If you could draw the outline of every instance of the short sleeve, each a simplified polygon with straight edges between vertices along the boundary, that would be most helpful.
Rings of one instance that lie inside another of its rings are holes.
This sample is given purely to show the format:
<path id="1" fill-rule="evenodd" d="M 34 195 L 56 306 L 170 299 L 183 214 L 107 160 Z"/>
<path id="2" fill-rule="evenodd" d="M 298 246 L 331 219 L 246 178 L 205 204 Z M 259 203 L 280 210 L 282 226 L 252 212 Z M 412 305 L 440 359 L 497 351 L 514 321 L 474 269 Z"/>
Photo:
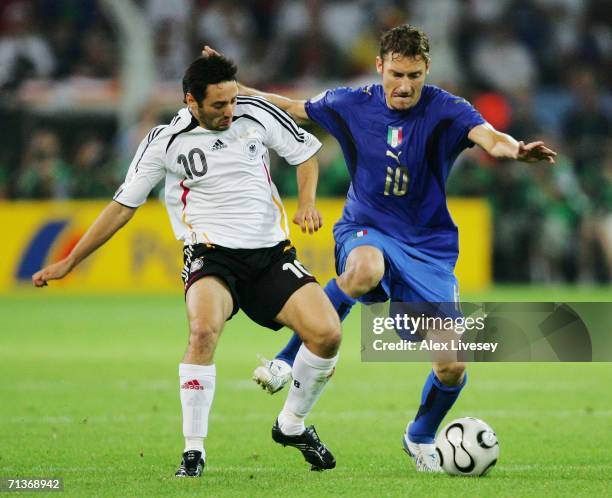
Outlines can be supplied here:
<path id="1" fill-rule="evenodd" d="M 319 150 L 322 145 L 316 137 L 298 126 L 291 116 L 275 106 L 268 103 L 266 109 L 268 112 L 264 114 L 266 134 L 266 137 L 264 142 L 266 146 L 273 149 L 277 154 L 285 159 L 290 165 L 299 165 L 311 157 Z"/>
<path id="2" fill-rule="evenodd" d="M 462 150 L 475 144 L 466 137 L 473 128 L 486 122 L 482 116 L 468 101 L 463 98 L 445 92 L 441 95 L 444 119 L 450 119 L 452 124 L 449 130 L 448 143 L 451 149 L 455 150 L 458 148 Z"/>
<path id="3" fill-rule="evenodd" d="M 305 109 L 308 117 L 334 136 L 341 131 L 338 125 L 338 121 L 337 117 L 343 104 L 347 100 L 346 98 L 353 89 L 346 87 L 342 87 L 331 90 L 327 90 L 305 102 Z"/>
<path id="4" fill-rule="evenodd" d="M 164 157 L 165 153 L 162 142 L 159 135 L 150 140 L 151 134 L 150 132 L 140 144 L 129 168 L 124 182 L 118 189 L 113 198 L 117 202 L 129 207 L 137 207 L 144 204 L 149 194 L 154 187 L 165 175 Z"/>

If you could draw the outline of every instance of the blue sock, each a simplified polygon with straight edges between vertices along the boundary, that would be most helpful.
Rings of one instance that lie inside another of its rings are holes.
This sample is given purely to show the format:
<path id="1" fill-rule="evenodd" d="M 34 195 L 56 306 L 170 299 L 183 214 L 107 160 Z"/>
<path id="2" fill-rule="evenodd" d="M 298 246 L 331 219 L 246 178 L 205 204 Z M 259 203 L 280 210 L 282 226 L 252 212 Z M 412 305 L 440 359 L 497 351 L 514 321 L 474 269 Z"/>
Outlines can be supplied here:
<path id="1" fill-rule="evenodd" d="M 356 299 L 353 298 L 346 294 L 339 287 L 335 278 L 332 278 L 327 284 L 324 289 L 325 292 L 339 316 L 340 320 L 343 321 L 351 310 L 352 306 L 356 303 Z"/>
<path id="2" fill-rule="evenodd" d="M 433 443 L 435 439 L 435 434 L 439 426 L 447 413 L 453 405 L 458 397 L 467 380 L 467 373 L 464 373 L 464 378 L 461 384 L 457 386 L 446 386 L 437 378 L 433 370 L 427 378 L 422 393 L 421 404 L 414 420 L 410 425 L 409 430 L 409 436 L 410 440 L 416 443 Z"/>
<path id="3" fill-rule="evenodd" d="M 341 321 L 348 315 L 352 306 L 356 303 L 356 299 L 353 298 L 344 293 L 338 286 L 335 278 L 332 278 L 325 287 L 324 290 L 338 314 Z M 302 342 L 298 335 L 295 332 L 285 347 L 276 355 L 275 359 L 280 359 L 292 366 L 295 358 Z"/>
<path id="4" fill-rule="evenodd" d="M 279 359 L 283 361 L 292 366 L 295 358 L 300 347 L 302 342 L 299 336 L 294 332 L 289 341 L 281 351 L 276 355 L 275 359 Z"/>

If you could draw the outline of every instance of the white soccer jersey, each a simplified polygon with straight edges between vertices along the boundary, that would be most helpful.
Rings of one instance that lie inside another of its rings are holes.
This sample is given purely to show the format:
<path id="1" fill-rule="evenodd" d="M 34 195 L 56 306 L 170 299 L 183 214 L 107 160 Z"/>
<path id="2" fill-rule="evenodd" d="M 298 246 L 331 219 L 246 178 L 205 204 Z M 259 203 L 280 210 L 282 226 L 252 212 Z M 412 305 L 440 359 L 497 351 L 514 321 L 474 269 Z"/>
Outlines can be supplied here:
<path id="1" fill-rule="evenodd" d="M 314 155 L 321 146 L 317 138 L 297 126 L 288 114 L 261 98 L 239 96 L 231 126 L 226 131 L 213 131 L 202 128 L 187 108 L 181 109 L 170 124 L 154 127 L 141 143 L 130 166 L 125 181 L 114 196 L 114 200 L 129 207 L 137 207 L 145 202 L 152 188 L 165 176 L 165 195 L 166 205 L 175 235 L 186 244 L 209 243 L 232 248 L 257 248 L 270 247 L 289 237 L 287 216 L 276 188 L 270 177 L 268 148 L 272 148 L 291 165 L 298 165 Z"/>

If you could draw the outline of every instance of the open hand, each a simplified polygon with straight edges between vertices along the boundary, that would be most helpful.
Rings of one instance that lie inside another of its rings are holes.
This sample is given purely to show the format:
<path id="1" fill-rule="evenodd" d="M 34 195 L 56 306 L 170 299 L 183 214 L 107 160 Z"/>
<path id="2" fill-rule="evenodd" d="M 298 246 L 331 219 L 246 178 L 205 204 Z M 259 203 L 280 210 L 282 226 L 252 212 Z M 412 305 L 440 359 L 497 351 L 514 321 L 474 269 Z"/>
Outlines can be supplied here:
<path id="1" fill-rule="evenodd" d="M 526 144 L 520 140 L 519 145 L 519 150 L 517 156 L 517 160 L 530 163 L 544 160 L 551 164 L 555 163 L 556 152 L 546 147 L 542 141 L 533 142 Z"/>

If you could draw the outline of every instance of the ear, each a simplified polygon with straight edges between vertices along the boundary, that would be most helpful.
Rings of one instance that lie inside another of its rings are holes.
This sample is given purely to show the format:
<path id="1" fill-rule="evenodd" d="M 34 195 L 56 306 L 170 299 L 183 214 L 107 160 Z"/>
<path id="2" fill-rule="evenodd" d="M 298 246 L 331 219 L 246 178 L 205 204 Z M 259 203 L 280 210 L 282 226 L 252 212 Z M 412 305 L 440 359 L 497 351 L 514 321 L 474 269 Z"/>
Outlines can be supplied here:
<path id="1" fill-rule="evenodd" d="M 185 101 L 188 107 L 192 109 L 196 108 L 198 107 L 196 99 L 193 96 L 189 91 L 185 96 Z"/>
<path id="2" fill-rule="evenodd" d="M 429 75 L 430 67 L 430 62 L 428 62 L 430 61 L 426 62 L 426 75 Z"/>
<path id="3" fill-rule="evenodd" d="M 381 57 L 380 56 L 376 56 L 376 70 L 378 74 L 382 75 L 383 73 L 383 61 Z"/>

